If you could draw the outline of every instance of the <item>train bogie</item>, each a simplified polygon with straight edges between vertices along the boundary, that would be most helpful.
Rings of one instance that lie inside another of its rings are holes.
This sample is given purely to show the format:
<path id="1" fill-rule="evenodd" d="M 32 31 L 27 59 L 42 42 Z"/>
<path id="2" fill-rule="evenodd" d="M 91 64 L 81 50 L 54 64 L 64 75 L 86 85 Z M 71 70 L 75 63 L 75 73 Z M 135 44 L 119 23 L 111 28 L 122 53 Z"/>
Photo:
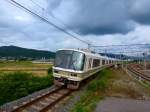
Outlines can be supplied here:
<path id="1" fill-rule="evenodd" d="M 78 89 L 80 84 L 80 81 L 75 81 L 69 80 L 66 78 L 54 78 L 54 85 L 59 86 L 66 85 L 68 87 L 66 88 L 73 89 Z"/>

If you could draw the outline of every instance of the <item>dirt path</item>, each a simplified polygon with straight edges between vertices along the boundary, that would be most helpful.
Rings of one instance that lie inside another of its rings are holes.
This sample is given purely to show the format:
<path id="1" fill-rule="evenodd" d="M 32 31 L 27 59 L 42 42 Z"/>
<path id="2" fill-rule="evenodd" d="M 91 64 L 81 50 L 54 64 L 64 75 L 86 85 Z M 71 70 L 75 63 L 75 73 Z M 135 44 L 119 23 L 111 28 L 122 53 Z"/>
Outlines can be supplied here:
<path id="1" fill-rule="evenodd" d="M 150 112 L 150 101 L 137 100 L 129 99 L 125 99 L 110 97 L 111 98 L 107 98 L 99 103 L 98 104 L 97 109 L 96 107 L 96 112 Z"/>
<path id="2" fill-rule="evenodd" d="M 132 78 L 125 72 L 121 69 L 116 69 L 118 70 L 112 69 L 113 78 L 110 79 L 109 89 L 108 89 L 106 93 L 106 97 L 112 97 L 125 98 L 129 99 L 127 98 L 142 100 L 150 100 L 150 89 L 142 86 L 140 83 Z"/>

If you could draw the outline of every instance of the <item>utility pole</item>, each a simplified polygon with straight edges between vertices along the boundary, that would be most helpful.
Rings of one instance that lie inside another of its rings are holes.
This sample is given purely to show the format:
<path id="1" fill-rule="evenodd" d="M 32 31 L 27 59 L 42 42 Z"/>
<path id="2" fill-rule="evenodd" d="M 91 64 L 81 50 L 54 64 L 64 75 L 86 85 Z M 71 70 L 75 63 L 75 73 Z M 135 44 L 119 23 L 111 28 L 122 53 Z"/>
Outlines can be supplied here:
<path id="1" fill-rule="evenodd" d="M 147 52 L 143 53 L 144 59 L 144 66 L 145 72 L 147 68 L 146 61 L 146 57 L 147 53 L 145 53 Z"/>

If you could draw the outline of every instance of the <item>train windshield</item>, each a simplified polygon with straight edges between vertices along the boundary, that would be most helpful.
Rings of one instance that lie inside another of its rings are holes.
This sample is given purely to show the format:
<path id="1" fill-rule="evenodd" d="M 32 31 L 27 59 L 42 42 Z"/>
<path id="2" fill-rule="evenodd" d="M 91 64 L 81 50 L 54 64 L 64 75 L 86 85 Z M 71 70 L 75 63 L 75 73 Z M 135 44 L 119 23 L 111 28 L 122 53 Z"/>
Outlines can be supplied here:
<path id="1" fill-rule="evenodd" d="M 55 67 L 65 68 L 66 69 L 79 70 L 79 71 L 83 70 L 84 66 L 85 56 L 84 54 L 79 52 L 68 50 L 60 50 L 62 51 L 58 51 L 56 54 L 55 63 Z"/>

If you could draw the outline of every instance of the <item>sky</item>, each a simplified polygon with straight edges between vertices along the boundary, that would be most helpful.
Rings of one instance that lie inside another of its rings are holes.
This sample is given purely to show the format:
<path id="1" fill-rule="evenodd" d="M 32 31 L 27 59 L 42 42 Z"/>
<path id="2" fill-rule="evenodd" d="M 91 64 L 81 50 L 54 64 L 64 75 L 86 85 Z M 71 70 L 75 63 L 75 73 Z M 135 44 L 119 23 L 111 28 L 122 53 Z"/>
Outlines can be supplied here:
<path id="1" fill-rule="evenodd" d="M 149 38 L 150 30 L 150 0 L 14 0 L 36 13 L 52 22 L 58 26 L 73 34 L 81 39 L 86 41 L 94 45 L 110 45 L 125 44 L 146 43 L 150 43 L 150 36 Z M 62 48 L 85 48 L 88 46 L 81 42 L 62 32 L 50 25 L 42 21 L 38 18 L 13 5 L 8 2 L 11 0 L 0 0 L 0 46 L 14 45 L 17 46 L 28 48 L 44 50 L 55 51 Z"/>

